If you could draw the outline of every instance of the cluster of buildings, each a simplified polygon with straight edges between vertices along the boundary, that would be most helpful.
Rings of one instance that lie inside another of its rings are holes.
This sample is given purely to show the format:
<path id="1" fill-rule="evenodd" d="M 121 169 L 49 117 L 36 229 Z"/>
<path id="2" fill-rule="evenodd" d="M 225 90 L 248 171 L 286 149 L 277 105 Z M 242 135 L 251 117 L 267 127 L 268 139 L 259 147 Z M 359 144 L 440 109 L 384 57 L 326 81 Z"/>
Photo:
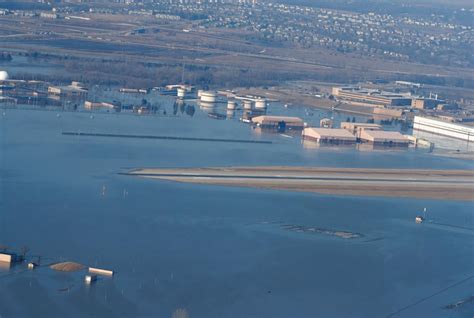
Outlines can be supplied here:
<path id="1" fill-rule="evenodd" d="M 28 107 L 36 107 L 60 109 L 71 110 L 81 110 L 106 112 L 128 110 L 140 114 L 156 113 L 159 106 L 149 103 L 145 98 L 138 102 L 127 104 L 122 104 L 119 97 L 111 101 L 97 101 L 95 96 L 90 96 L 89 90 L 82 83 L 77 81 L 73 81 L 68 85 L 51 85 L 49 82 L 29 80 L 31 81 L 10 79 L 6 71 L 0 71 L 0 108 Z M 149 89 L 138 89 L 120 88 L 118 92 L 129 94 L 149 94 Z"/>
<path id="2" fill-rule="evenodd" d="M 341 100 L 344 100 L 361 105 L 375 106 L 382 107 L 405 106 L 411 106 L 413 97 L 410 93 L 396 93 L 378 90 L 379 89 L 370 89 L 358 87 L 332 87 L 332 95 L 336 97 Z"/>
<path id="3" fill-rule="evenodd" d="M 31 81 L 9 79 L 7 75 L 1 75 L 7 72 L 0 72 L 0 100 L 0 106 L 5 107 L 14 107 L 19 105 L 36 106 L 46 107 L 50 106 L 57 107 L 63 107 L 67 104 L 77 108 L 84 102 L 88 95 L 88 90 L 78 82 L 73 82 L 69 85 L 65 86 L 55 86 L 43 81 L 29 80 Z"/>
<path id="4" fill-rule="evenodd" d="M 411 92 L 397 92 L 385 91 L 377 89 L 347 86 L 348 87 L 332 87 L 332 95 L 337 101 L 348 104 L 359 106 L 367 106 L 373 108 L 373 114 L 387 116 L 393 118 L 402 118 L 405 112 L 413 110 L 424 112 L 430 112 L 438 115 L 456 111 L 460 108 L 457 103 L 451 102 L 441 99 L 436 95 L 431 94 L 427 97 L 412 94 Z M 416 85 L 418 83 L 402 82 L 412 85 Z"/>
<path id="5" fill-rule="evenodd" d="M 92 102 L 87 100 L 89 93 L 88 89 L 80 82 L 74 81 L 69 85 L 60 85 L 62 86 L 52 85 L 43 81 L 30 81 L 9 79 L 6 72 L 0 70 L 0 107 L 5 107 L 7 108 L 21 106 L 46 107 L 65 108 L 72 107 L 71 110 L 75 110 L 82 106 L 87 110 L 111 110 L 120 111 L 121 103 Z"/>
<path id="6" fill-rule="evenodd" d="M 86 98 L 88 94 L 88 91 L 80 82 L 74 81 L 69 85 L 65 86 L 49 86 L 48 89 L 48 94 L 59 97 L 75 98 L 80 99 Z"/>
<path id="7" fill-rule="evenodd" d="M 340 128 L 304 128 L 302 132 L 303 139 L 311 140 L 323 144 L 354 144 L 359 142 L 368 143 L 378 146 L 403 147 L 407 147 L 411 141 L 407 137 L 396 131 L 386 131 L 382 129 L 382 126 L 372 123 L 362 123 L 342 122 Z"/>
<path id="8" fill-rule="evenodd" d="M 227 104 L 227 111 L 232 113 L 235 109 L 239 108 L 243 110 L 243 116 L 241 120 L 261 128 L 275 130 L 280 132 L 291 131 L 301 131 L 304 139 L 315 141 L 321 144 L 344 144 L 367 143 L 377 146 L 406 147 L 410 144 L 419 145 L 418 140 L 412 136 L 404 135 L 397 131 L 386 131 L 380 124 L 371 123 L 342 122 L 339 128 L 334 128 L 332 119 L 325 118 L 320 121 L 320 127 L 307 127 L 305 122 L 301 118 L 288 116 L 275 116 L 266 114 L 268 99 L 256 96 L 240 96 L 230 91 L 215 91 L 197 90 L 196 94 L 200 107 L 211 112 L 219 102 Z M 423 98 L 406 93 L 399 93 L 387 92 L 374 89 L 366 89 L 347 87 L 334 87 L 332 93 L 341 99 L 371 106 L 379 106 L 374 109 L 374 114 L 378 114 L 377 110 L 383 111 L 383 115 L 387 115 L 387 112 L 393 111 L 393 117 L 400 117 L 402 111 L 396 109 L 407 107 L 425 109 L 432 109 L 444 104 L 443 100 L 435 98 Z M 472 141 L 474 133 L 474 128 L 462 123 L 455 122 L 455 118 L 430 118 L 426 116 L 414 116 L 414 130 L 421 130 L 454 138 Z M 185 85 L 168 85 L 165 89 L 174 91 L 179 99 L 183 99 L 194 90 L 194 87 Z M 406 82 L 406 84 L 411 86 L 417 83 Z M 427 142 L 431 148 L 432 143 Z"/>
<path id="9" fill-rule="evenodd" d="M 339 128 L 331 128 L 323 125 L 319 128 L 303 128 L 302 135 L 304 139 L 311 140 L 321 144 L 344 144 L 367 143 L 378 146 L 385 146 L 406 147 L 412 143 L 418 146 L 422 142 L 427 144 L 422 146 L 432 147 L 433 144 L 425 140 L 417 140 L 416 137 L 404 135 L 397 131 L 387 131 L 383 130 L 382 126 L 374 123 L 362 123 L 342 122 Z M 414 119 L 413 129 L 433 134 L 470 142 L 474 141 L 474 125 L 469 125 L 473 123 L 462 123 L 444 120 L 435 117 L 415 116 Z"/>
<path id="10" fill-rule="evenodd" d="M 11 15 L 19 17 L 38 18 L 51 19 L 55 19 L 59 18 L 59 16 L 55 11 L 33 10 L 15 10 L 1 9 L 0 7 L 0 16 L 3 15 Z"/>
<path id="11" fill-rule="evenodd" d="M 410 139 L 397 131 L 385 131 L 380 124 L 370 123 L 342 122 L 339 128 L 333 128 L 331 119 L 322 119 L 319 127 L 307 127 L 306 123 L 300 118 L 287 116 L 278 116 L 262 115 L 251 118 L 251 122 L 258 127 L 275 130 L 280 132 L 291 131 L 301 131 L 302 139 L 309 140 L 322 144 L 343 145 L 361 143 L 368 143 L 375 146 L 394 147 L 407 147 L 410 143 Z"/>
<path id="12" fill-rule="evenodd" d="M 456 108 L 457 104 L 449 104 L 444 100 L 434 96 L 425 97 L 414 95 L 409 92 L 396 93 L 396 92 L 385 91 L 378 89 L 365 88 L 359 87 L 348 86 L 346 87 L 332 87 L 332 95 L 339 100 L 348 102 L 356 105 L 378 107 L 382 108 L 393 107 L 409 107 L 424 110 L 430 109 L 443 110 L 451 110 Z M 414 85 L 418 83 L 413 83 Z"/>

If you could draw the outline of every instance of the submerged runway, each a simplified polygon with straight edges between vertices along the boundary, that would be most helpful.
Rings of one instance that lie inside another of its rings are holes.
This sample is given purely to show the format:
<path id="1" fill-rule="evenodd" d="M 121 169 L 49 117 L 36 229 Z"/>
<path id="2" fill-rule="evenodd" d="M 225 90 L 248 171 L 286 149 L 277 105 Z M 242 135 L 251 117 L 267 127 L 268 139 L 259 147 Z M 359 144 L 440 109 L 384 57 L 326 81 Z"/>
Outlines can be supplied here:
<path id="1" fill-rule="evenodd" d="M 138 169 L 125 173 L 128 175 L 191 183 L 262 188 L 344 195 L 403 197 L 425 198 L 459 200 L 474 200 L 474 171 L 466 170 L 432 170 L 410 169 L 368 169 L 334 168 L 286 167 L 225 167 L 221 168 L 195 168 L 173 169 Z"/>

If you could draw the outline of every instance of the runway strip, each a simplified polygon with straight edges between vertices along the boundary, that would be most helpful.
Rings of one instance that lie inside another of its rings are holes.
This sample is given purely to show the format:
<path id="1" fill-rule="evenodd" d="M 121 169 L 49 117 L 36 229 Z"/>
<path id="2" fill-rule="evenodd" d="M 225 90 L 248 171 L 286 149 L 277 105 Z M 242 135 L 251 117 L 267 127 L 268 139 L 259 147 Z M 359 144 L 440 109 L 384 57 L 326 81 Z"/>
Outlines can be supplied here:
<path id="1" fill-rule="evenodd" d="M 425 198 L 474 201 L 474 172 L 467 170 L 438 170 L 406 169 L 367 169 L 288 167 L 227 167 L 225 168 L 198 168 L 176 169 L 136 169 L 125 174 L 134 176 L 192 183 L 273 189 L 344 195 L 403 197 Z"/>

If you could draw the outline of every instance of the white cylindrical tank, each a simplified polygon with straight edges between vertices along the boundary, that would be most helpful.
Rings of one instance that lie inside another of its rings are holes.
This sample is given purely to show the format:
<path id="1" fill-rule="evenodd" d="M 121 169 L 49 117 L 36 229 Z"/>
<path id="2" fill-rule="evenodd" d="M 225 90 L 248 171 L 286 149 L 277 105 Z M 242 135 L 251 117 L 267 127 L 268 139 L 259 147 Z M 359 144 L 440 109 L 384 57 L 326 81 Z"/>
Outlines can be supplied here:
<path id="1" fill-rule="evenodd" d="M 234 100 L 228 100 L 227 107 L 228 110 L 235 110 L 236 108 L 236 101 Z"/>
<path id="2" fill-rule="evenodd" d="M 265 109 L 267 107 L 266 102 L 266 100 L 264 99 L 259 99 L 255 101 L 255 108 L 258 109 Z"/>
<path id="3" fill-rule="evenodd" d="M 5 71 L 0 71 L 0 81 L 4 81 L 8 80 L 9 76 L 9 74 Z"/>
<path id="4" fill-rule="evenodd" d="M 251 110 L 252 108 L 252 102 L 249 100 L 244 100 L 243 102 L 243 106 L 245 110 Z"/>
<path id="5" fill-rule="evenodd" d="M 201 101 L 204 102 L 211 103 L 215 103 L 217 100 L 217 94 L 213 92 L 208 92 L 208 91 L 206 92 L 202 92 L 200 98 Z"/>
<path id="6" fill-rule="evenodd" d="M 186 90 L 184 88 L 178 87 L 177 90 L 177 97 L 182 98 L 184 98 L 186 93 Z"/>
<path id="7" fill-rule="evenodd" d="M 201 101 L 199 104 L 201 109 L 215 109 L 216 107 L 216 103 L 209 102 L 205 102 Z"/>
<path id="8" fill-rule="evenodd" d="M 228 109 L 226 113 L 226 115 L 227 119 L 231 119 L 235 117 L 235 111 L 230 109 Z"/>

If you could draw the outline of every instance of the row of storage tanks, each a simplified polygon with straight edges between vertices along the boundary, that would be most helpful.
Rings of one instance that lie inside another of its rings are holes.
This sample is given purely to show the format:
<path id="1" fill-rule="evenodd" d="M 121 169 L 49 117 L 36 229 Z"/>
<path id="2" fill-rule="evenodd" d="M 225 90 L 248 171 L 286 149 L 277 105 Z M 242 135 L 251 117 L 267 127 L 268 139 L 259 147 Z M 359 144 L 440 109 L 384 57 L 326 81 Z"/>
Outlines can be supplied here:
<path id="1" fill-rule="evenodd" d="M 249 99 L 242 99 L 242 105 L 244 110 L 261 109 L 266 109 L 267 105 L 267 100 L 263 98 Z M 210 91 L 198 90 L 197 94 L 199 99 L 202 103 L 214 104 L 218 102 L 218 95 L 216 92 Z M 227 104 L 227 109 L 232 110 L 236 109 L 238 105 L 238 101 L 235 99 L 228 99 Z M 180 93 L 178 92 L 178 98 Z"/>

